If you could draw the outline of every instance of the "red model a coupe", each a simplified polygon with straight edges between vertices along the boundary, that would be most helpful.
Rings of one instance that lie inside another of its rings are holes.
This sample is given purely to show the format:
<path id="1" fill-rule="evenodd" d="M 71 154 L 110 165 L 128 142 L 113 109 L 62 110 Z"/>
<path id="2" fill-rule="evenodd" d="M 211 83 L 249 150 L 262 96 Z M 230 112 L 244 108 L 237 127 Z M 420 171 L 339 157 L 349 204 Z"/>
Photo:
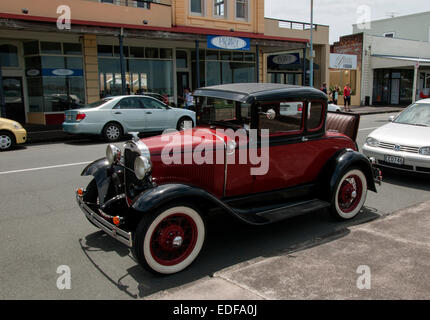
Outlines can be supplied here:
<path id="1" fill-rule="evenodd" d="M 76 195 L 80 207 L 93 225 L 130 247 L 141 265 L 153 272 L 164 274 L 179 272 L 191 264 L 202 249 L 206 237 L 205 218 L 208 212 L 222 210 L 248 224 L 263 225 L 301 214 L 326 208 L 338 219 L 352 219 L 359 213 L 365 201 L 368 190 L 376 192 L 375 182 L 381 182 L 380 171 L 372 166 L 372 161 L 359 152 L 355 142 L 360 116 L 327 112 L 327 95 L 313 88 L 272 84 L 247 84 L 223 85 L 198 89 L 194 94 L 199 122 L 197 127 L 143 139 L 135 138 L 125 144 L 123 151 L 112 145 L 108 145 L 106 157 L 96 161 L 84 169 L 82 174 L 95 176 L 86 189 L 78 189 Z"/>

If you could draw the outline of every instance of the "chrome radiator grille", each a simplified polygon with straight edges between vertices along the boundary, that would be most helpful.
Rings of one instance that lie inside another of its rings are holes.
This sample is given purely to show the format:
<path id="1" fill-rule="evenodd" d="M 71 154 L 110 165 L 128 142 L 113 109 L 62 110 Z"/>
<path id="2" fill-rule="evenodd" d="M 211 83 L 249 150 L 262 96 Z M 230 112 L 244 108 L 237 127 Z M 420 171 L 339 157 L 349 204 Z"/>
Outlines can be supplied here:
<path id="1" fill-rule="evenodd" d="M 379 147 L 386 149 L 394 150 L 399 151 L 413 153 L 419 153 L 419 147 L 407 146 L 405 146 L 399 145 L 400 148 L 398 150 L 394 148 L 398 145 L 392 143 L 380 142 L 379 143 Z"/>

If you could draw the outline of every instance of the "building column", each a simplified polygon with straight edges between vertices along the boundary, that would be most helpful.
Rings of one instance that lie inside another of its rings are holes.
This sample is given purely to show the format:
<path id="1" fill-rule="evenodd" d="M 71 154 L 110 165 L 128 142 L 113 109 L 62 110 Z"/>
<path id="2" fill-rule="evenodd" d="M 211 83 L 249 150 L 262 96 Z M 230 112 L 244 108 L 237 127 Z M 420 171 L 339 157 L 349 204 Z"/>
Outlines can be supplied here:
<path id="1" fill-rule="evenodd" d="M 84 35 L 83 38 L 84 60 L 85 84 L 86 99 L 86 103 L 91 103 L 96 101 L 100 99 L 100 88 L 98 68 L 97 45 L 97 40 L 96 35 Z"/>

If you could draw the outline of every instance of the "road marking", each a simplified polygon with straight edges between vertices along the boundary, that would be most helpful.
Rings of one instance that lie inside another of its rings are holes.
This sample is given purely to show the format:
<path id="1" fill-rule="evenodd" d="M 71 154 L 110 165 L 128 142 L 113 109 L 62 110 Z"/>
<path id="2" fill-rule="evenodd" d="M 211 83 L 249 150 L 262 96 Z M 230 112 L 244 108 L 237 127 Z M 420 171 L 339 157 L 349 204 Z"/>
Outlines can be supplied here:
<path id="1" fill-rule="evenodd" d="M 93 161 L 89 161 L 85 162 L 76 163 L 57 165 L 51 166 L 41 167 L 25 169 L 15 170 L 0 172 L 0 175 L 15 173 L 25 172 L 41 170 L 57 168 L 73 166 L 83 165 L 91 163 Z"/>
<path id="2" fill-rule="evenodd" d="M 363 131 L 376 129 L 380 127 L 370 127 L 372 128 L 367 128 L 359 129 L 359 131 Z"/>

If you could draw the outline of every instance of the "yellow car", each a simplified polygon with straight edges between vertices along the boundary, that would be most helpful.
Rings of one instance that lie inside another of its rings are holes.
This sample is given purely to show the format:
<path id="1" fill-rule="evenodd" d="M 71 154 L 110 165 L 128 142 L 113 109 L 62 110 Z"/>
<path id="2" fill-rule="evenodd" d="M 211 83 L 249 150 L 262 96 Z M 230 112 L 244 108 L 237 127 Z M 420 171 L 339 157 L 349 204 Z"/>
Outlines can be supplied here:
<path id="1" fill-rule="evenodd" d="M 26 142 L 27 138 L 27 133 L 20 123 L 12 120 L 0 117 L 0 151 L 8 150 L 16 144 L 21 144 Z"/>

